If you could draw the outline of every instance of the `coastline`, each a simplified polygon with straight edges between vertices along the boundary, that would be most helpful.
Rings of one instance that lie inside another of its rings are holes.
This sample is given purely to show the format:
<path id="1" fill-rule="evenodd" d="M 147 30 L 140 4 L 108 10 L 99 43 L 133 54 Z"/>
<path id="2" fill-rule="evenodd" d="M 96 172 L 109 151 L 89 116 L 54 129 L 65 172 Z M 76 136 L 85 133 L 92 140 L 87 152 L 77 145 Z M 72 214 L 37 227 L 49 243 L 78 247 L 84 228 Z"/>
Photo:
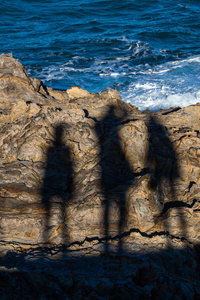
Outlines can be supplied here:
<path id="1" fill-rule="evenodd" d="M 178 284 L 180 297 L 193 298 L 199 296 L 199 231 L 200 209 L 200 148 L 199 144 L 200 132 L 200 103 L 184 108 L 172 108 L 155 112 L 146 111 L 141 112 L 134 106 L 123 102 L 117 90 L 110 90 L 101 94 L 92 94 L 78 87 L 73 87 L 65 91 L 54 90 L 46 86 L 38 79 L 29 77 L 22 65 L 9 54 L 1 54 L 0 59 L 0 108 L 1 138 L 0 142 L 1 154 L 0 174 L 1 182 L 0 222 L 1 230 L 1 275 L 11 280 L 15 286 L 24 271 L 26 279 L 30 276 L 30 284 L 34 290 L 33 277 L 42 278 L 40 289 L 45 286 L 44 296 L 48 295 L 46 279 L 50 276 L 54 276 L 51 282 L 53 288 L 60 296 L 65 290 L 65 296 L 78 299 L 92 291 L 98 300 L 101 296 L 109 300 L 116 286 L 118 293 L 121 286 L 126 290 L 127 296 L 133 295 L 138 299 L 150 295 L 148 299 L 158 299 L 164 291 L 167 298 L 175 296 Z M 98 264 L 98 274 L 94 274 L 94 264 Z M 53 282 L 56 277 L 59 287 L 57 291 Z M 2 289 L 5 294 L 7 290 L 6 284 Z M 120 270 L 113 274 L 113 267 Z M 98 286 L 103 286 L 103 295 Z M 66 274 L 64 280 L 60 273 Z M 35 295 L 41 294 L 39 288 Z M 124 299 L 122 294 L 118 299 Z"/>

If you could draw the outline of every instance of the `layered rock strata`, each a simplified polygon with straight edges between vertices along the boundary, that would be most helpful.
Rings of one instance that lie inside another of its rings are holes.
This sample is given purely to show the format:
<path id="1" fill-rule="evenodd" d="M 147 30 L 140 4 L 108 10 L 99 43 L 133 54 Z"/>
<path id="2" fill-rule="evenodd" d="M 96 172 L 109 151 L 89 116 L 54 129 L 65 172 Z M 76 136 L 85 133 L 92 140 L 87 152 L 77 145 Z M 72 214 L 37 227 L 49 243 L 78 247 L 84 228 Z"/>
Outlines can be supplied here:
<path id="1" fill-rule="evenodd" d="M 43 259 L 42 264 L 47 264 L 47 258 L 52 260 L 49 264 L 49 268 L 64 261 L 67 265 L 71 260 L 76 271 L 78 263 L 84 266 L 83 276 L 70 269 L 61 270 L 70 286 L 65 288 L 67 296 L 71 299 L 78 299 L 85 296 L 77 294 L 82 281 L 82 293 L 87 293 L 88 288 L 95 296 L 90 299 L 115 299 L 110 296 L 120 280 L 119 269 L 124 275 L 121 285 L 127 288 L 127 295 L 149 299 L 158 299 L 164 293 L 167 299 L 176 295 L 175 290 L 178 285 L 180 299 L 192 299 L 200 295 L 199 282 L 200 201 L 200 103 L 182 109 L 178 107 L 153 113 L 149 111 L 141 112 L 135 107 L 122 101 L 117 91 L 113 90 L 100 94 L 92 94 L 75 86 L 65 91 L 56 91 L 46 86 L 38 79 L 30 78 L 22 65 L 9 54 L 1 54 L 0 59 L 0 149 L 1 153 L 0 168 L 0 221 L 1 235 L 0 242 L 2 262 L 1 276 L 10 276 L 6 269 L 13 267 L 12 278 L 13 286 L 17 285 L 20 270 L 26 268 L 31 279 L 33 269 L 41 269 L 29 261 Z M 100 270 L 90 285 L 87 280 L 92 279 L 95 258 Z M 65 284 L 62 276 L 58 274 L 59 290 Z M 97 286 L 103 286 L 105 293 L 97 292 Z M 111 266 L 109 270 L 105 268 L 109 258 Z M 46 287 L 47 275 L 41 275 Z M 85 264 L 91 266 L 90 270 L 85 269 Z M 120 270 L 122 256 L 125 260 Z M 10 257 L 14 257 L 11 264 L 9 266 Z M 166 282 L 160 278 L 166 275 Z M 114 275 L 112 270 L 119 268 Z M 170 264 L 169 270 L 166 261 Z"/>

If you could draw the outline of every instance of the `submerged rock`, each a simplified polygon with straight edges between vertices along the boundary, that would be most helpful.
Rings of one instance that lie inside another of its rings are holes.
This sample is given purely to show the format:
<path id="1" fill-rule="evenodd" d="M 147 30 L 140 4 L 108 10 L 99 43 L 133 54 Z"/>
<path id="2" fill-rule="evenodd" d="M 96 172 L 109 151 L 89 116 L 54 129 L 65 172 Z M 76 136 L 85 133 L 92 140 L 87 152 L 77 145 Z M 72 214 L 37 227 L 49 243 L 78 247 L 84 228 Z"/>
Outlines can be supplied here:
<path id="1" fill-rule="evenodd" d="M 21 271 L 34 290 L 34 278 L 42 282 L 34 296 L 48 297 L 48 276 L 52 273 L 51 268 L 58 268 L 58 274 L 53 274 L 57 279 L 57 287 L 52 283 L 54 293 L 51 299 L 66 292 L 65 296 L 73 299 L 128 299 L 134 296 L 137 299 L 160 299 L 161 295 L 166 299 L 191 299 L 200 296 L 199 284 L 200 175 L 200 105 L 198 104 L 181 109 L 177 108 L 152 113 L 148 111 L 141 112 L 135 107 L 122 101 L 117 91 L 110 90 L 101 94 L 92 94 L 75 86 L 65 91 L 56 91 L 43 85 L 40 80 L 28 77 L 27 73 L 20 63 L 9 54 L 1 54 L 0 59 L 0 149 L 1 153 L 0 168 L 0 216 L 2 265 L 1 274 L 3 280 L 11 280 L 14 289 L 19 283 Z M 76 270 L 81 263 L 82 275 Z M 95 276 L 94 259 L 98 270 Z M 39 292 L 45 285 L 44 295 Z M 6 293 L 6 283 L 1 290 Z M 62 269 L 71 264 L 71 269 Z M 46 271 L 41 273 L 45 265 Z"/>

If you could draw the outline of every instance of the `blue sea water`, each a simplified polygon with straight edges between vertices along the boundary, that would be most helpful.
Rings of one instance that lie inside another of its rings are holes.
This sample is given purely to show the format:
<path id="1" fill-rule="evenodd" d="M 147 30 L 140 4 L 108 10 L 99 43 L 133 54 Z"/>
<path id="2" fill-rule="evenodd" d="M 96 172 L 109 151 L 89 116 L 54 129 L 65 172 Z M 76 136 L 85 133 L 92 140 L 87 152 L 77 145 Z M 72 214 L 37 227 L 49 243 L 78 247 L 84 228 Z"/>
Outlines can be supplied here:
<path id="1" fill-rule="evenodd" d="M 76 0 L 72 1 L 62 0 L 2 0 L 0 4 L 0 53 L 12 53 L 25 67 L 28 71 L 30 76 L 39 78 L 47 85 L 57 89 L 67 89 L 71 86 L 78 85 L 92 92 L 101 92 L 110 88 L 117 89 L 121 95 L 122 99 L 137 106 L 142 110 L 148 109 L 153 110 L 175 106 L 183 107 L 200 101 L 200 0 L 194 0 Z"/>

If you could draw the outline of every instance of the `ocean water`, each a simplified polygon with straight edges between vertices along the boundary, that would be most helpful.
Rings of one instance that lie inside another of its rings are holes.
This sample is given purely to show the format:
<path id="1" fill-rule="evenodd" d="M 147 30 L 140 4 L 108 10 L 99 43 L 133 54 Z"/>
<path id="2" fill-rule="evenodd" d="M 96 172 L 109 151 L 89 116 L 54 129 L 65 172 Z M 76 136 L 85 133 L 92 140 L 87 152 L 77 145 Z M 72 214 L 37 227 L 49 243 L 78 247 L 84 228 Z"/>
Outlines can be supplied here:
<path id="1" fill-rule="evenodd" d="M 30 76 L 40 78 L 45 84 L 54 88 L 66 90 L 71 86 L 77 85 L 91 92 L 99 93 L 110 88 L 117 89 L 124 101 L 132 103 L 142 110 L 149 109 L 153 111 L 162 108 L 167 108 L 177 106 L 183 107 L 200 101 L 200 0 L 192 0 L 108 0 L 2 0 L 0 4 L 0 53 L 12 53 L 25 67 L 28 71 Z"/>

